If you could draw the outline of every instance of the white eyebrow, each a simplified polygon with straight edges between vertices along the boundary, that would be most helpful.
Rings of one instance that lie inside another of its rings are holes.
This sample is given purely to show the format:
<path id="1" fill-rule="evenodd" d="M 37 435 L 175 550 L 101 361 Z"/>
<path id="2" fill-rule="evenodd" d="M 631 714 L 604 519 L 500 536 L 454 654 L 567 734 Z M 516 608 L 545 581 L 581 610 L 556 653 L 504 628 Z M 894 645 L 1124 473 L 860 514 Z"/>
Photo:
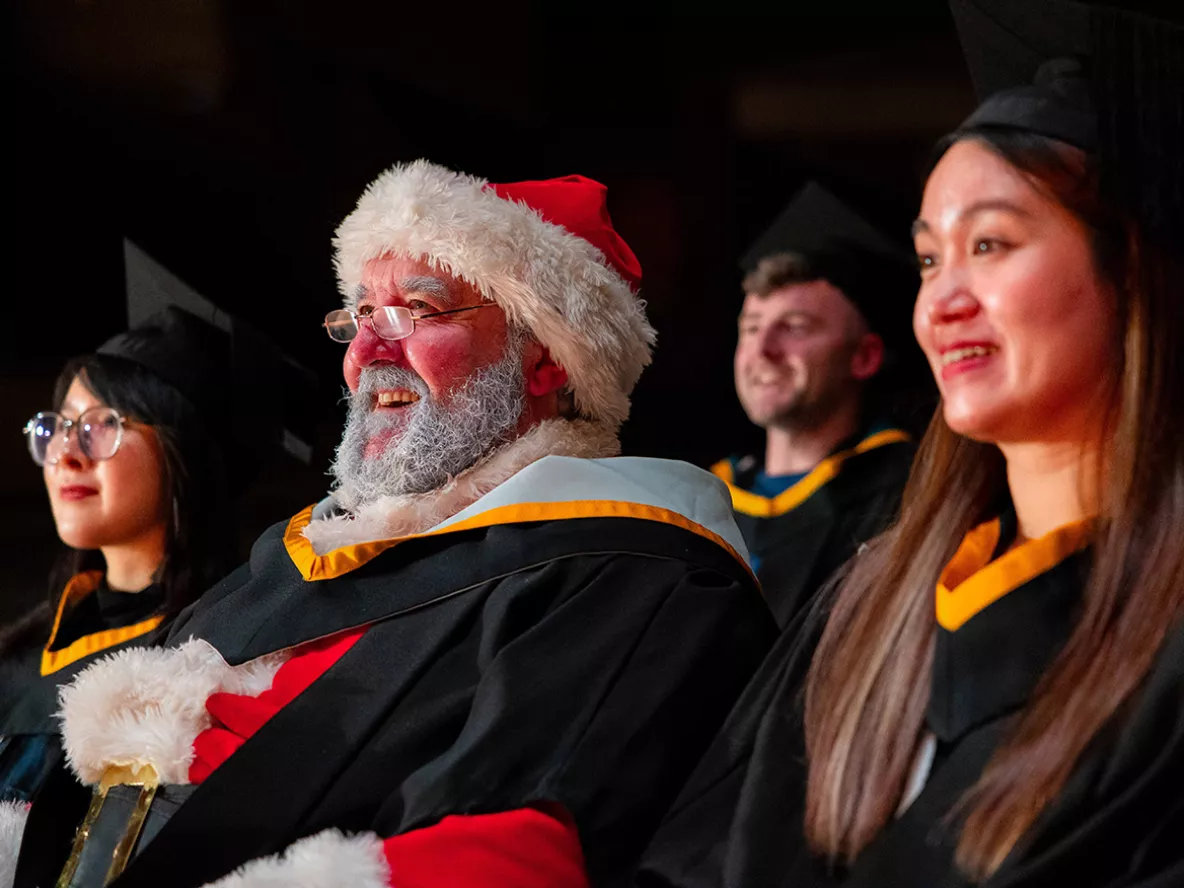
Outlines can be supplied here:
<path id="1" fill-rule="evenodd" d="M 404 293 L 418 293 L 433 296 L 443 301 L 451 303 L 455 301 L 451 289 L 445 281 L 439 278 L 428 276 L 412 276 L 398 281 L 398 289 Z"/>

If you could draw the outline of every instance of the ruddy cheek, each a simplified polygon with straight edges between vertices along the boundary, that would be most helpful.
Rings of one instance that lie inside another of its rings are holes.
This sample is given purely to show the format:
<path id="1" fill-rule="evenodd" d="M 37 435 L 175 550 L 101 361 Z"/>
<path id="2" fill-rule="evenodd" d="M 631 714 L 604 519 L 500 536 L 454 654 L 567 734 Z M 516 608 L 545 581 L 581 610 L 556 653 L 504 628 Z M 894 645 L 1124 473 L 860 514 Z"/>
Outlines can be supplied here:
<path id="1" fill-rule="evenodd" d="M 411 369 L 424 380 L 434 395 L 453 390 L 472 373 L 477 364 L 473 351 L 473 343 L 468 336 L 438 336 L 409 343 L 406 347 L 406 353 Z"/>

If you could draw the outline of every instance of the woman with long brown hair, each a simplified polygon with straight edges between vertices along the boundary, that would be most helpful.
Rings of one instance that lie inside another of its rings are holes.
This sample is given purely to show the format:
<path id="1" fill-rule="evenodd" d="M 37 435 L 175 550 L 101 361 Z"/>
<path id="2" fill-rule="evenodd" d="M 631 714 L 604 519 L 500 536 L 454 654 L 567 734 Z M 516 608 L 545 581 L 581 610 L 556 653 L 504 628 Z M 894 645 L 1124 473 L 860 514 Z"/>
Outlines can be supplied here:
<path id="1" fill-rule="evenodd" d="M 977 83 L 1011 88 L 993 94 L 939 149 L 913 230 L 923 277 L 914 312 L 914 329 L 937 380 L 943 401 L 920 447 L 897 526 L 873 542 L 770 658 L 660 832 L 639 883 L 646 886 L 1107 886 L 1184 886 L 1184 366 L 1184 281 L 1177 237 L 1184 229 L 1184 30 L 1131 14 L 1061 2 L 1019 3 L 955 0 L 954 9 Z"/>

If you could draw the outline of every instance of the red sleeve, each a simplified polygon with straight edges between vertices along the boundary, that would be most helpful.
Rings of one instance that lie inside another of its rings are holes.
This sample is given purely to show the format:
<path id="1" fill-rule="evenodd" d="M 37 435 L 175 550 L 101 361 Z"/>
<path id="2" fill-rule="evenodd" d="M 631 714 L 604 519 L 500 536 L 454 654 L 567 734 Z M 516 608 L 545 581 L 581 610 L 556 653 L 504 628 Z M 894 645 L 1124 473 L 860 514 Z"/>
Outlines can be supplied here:
<path id="1" fill-rule="evenodd" d="M 391 888 L 587 888 L 588 884 L 578 833 L 569 815 L 559 806 L 544 806 L 494 814 L 446 817 L 437 824 L 387 839 L 384 848 L 391 871 Z"/>
<path id="2" fill-rule="evenodd" d="M 365 632 L 365 627 L 338 634 L 300 647 L 278 671 L 270 688 L 256 697 L 223 693 L 212 694 L 207 701 L 206 707 L 213 725 L 197 736 L 193 745 L 194 759 L 189 770 L 189 782 L 195 784 L 201 783 L 281 709 L 290 703 L 344 655 Z"/>

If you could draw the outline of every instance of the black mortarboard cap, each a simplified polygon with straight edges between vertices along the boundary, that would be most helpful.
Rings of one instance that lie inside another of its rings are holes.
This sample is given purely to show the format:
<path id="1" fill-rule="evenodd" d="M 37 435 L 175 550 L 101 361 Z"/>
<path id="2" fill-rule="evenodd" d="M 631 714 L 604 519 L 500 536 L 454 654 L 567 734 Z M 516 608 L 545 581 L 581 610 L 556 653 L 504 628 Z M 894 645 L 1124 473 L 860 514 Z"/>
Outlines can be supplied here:
<path id="1" fill-rule="evenodd" d="M 1096 151 L 1098 119 L 1083 61 L 1090 55 L 1091 33 L 1088 10 L 1076 4 L 1054 0 L 1015 2 L 1008 0 L 951 0 L 951 8 L 960 36 L 966 61 L 981 104 L 962 127 L 996 126 L 1020 129 L 1063 141 L 1087 151 Z"/>
<path id="2" fill-rule="evenodd" d="M 310 425 L 312 412 L 307 402 L 316 396 L 315 376 L 282 353 L 269 339 L 208 301 L 134 244 L 125 240 L 125 261 L 129 330 L 110 339 L 96 350 L 99 354 L 115 356 L 139 364 L 180 392 L 204 420 L 213 440 L 222 447 L 234 482 L 243 483 L 267 454 L 281 448 L 307 464 L 312 453 L 304 428 Z"/>
<path id="3" fill-rule="evenodd" d="M 780 215 L 746 252 L 741 261 L 744 272 L 754 270 L 762 259 L 779 254 L 795 254 L 805 258 L 814 274 L 836 286 L 858 307 L 872 329 L 881 334 L 890 345 L 898 344 L 902 335 L 907 337 L 911 318 L 911 305 L 917 291 L 918 279 L 915 263 L 911 255 L 847 204 L 818 183 L 811 181 L 800 189 Z"/>
<path id="4" fill-rule="evenodd" d="M 1104 187 L 1143 223 L 1147 233 L 1174 242 L 1184 230 L 1184 26 L 1124 9 L 1063 0 L 949 0 L 968 66 L 981 104 L 960 129 L 999 127 L 1019 129 L 1060 140 L 1098 156 Z"/>

